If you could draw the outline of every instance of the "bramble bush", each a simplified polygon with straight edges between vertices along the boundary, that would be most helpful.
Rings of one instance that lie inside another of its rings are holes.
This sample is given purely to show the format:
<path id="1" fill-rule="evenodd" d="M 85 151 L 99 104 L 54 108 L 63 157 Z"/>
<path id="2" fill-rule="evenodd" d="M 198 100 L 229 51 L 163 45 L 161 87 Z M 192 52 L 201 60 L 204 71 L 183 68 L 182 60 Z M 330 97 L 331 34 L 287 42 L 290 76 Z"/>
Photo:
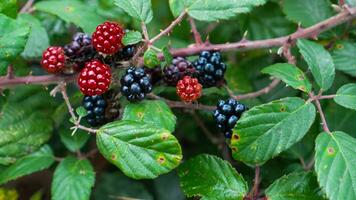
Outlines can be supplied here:
<path id="1" fill-rule="evenodd" d="M 147 199 L 170 200 L 193 199 L 216 200 L 323 200 L 356 200 L 356 194 L 356 25 L 356 0 L 350 0 L 97 0 L 1 0 L 0 8 L 0 199 L 50 199 L 57 200 L 118 199 Z"/>

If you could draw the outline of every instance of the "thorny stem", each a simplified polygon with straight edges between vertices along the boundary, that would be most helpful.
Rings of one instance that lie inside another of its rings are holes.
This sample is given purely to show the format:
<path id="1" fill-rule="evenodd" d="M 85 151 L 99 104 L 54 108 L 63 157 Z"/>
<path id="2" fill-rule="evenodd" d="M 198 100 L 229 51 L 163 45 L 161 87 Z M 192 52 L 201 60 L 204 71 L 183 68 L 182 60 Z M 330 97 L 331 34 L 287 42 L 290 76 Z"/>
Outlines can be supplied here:
<path id="1" fill-rule="evenodd" d="M 181 13 L 167 28 L 162 31 L 156 36 L 150 40 L 151 45 L 152 44 L 154 43 L 163 36 L 170 33 L 173 29 L 176 26 L 181 22 L 186 15 L 188 13 L 185 11 Z"/>
<path id="2" fill-rule="evenodd" d="M 202 41 L 201 36 L 198 30 L 197 29 L 194 19 L 192 17 L 188 17 L 188 18 L 191 28 L 195 41 L 196 44 L 201 45 L 202 43 Z"/>
<path id="3" fill-rule="evenodd" d="M 239 51 L 245 51 L 253 49 L 262 48 L 266 48 L 282 46 L 289 40 L 294 41 L 299 38 L 307 38 L 312 37 L 324 31 L 328 30 L 333 27 L 355 18 L 356 8 L 350 8 L 342 10 L 342 12 L 335 16 L 325 20 L 308 28 L 304 29 L 299 29 L 294 33 L 290 35 L 282 37 L 272 39 L 252 41 L 248 41 L 244 40 L 236 43 L 218 44 L 213 45 L 205 44 L 197 46 L 171 50 L 172 56 L 187 56 L 197 54 L 204 50 Z M 30 76 L 18 77 L 14 77 L 13 79 L 9 79 L 6 77 L 0 77 L 0 88 L 4 88 L 15 85 L 28 84 L 35 84 L 46 85 L 60 82 L 61 81 L 70 82 L 74 82 L 76 79 L 76 75 L 68 76 L 57 76 L 53 75 L 37 76 Z M 161 32 L 160 37 L 161 37 L 163 33 L 168 33 L 167 28 L 165 32 Z M 157 35 L 155 38 L 150 41 L 156 40 Z M 160 58 L 164 57 L 161 53 Z"/>
<path id="4" fill-rule="evenodd" d="M 315 104 L 318 110 L 322 123 L 323 130 L 329 134 L 331 134 L 331 133 L 327 124 L 327 122 L 323 111 L 319 100 L 314 94 L 315 93 L 309 93 L 309 97 L 314 100 L 314 104 Z"/>
<path id="5" fill-rule="evenodd" d="M 25 5 L 21 8 L 20 13 L 26 13 L 30 11 L 32 6 L 34 2 L 34 0 L 28 0 Z"/>

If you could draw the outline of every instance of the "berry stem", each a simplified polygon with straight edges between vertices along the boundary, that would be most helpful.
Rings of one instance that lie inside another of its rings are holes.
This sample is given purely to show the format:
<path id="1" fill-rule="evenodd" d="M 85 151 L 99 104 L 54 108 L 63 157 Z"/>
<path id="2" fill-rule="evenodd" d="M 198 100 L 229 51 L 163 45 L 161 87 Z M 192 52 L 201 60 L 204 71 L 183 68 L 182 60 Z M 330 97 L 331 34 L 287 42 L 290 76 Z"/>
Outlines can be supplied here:
<path id="1" fill-rule="evenodd" d="M 144 37 L 146 44 L 147 42 L 149 47 L 151 43 L 149 37 L 146 24 L 143 22 L 141 22 L 141 26 Z"/>
<path id="2" fill-rule="evenodd" d="M 188 17 L 189 22 L 192 30 L 192 34 L 193 33 L 196 44 L 201 45 L 202 43 L 201 35 L 200 34 L 198 30 L 197 29 L 196 24 L 193 18 L 192 17 Z"/>
<path id="3" fill-rule="evenodd" d="M 176 26 L 183 20 L 187 13 L 188 12 L 184 11 L 167 27 L 167 28 L 163 30 L 156 36 L 150 40 L 151 45 L 152 44 L 156 42 L 158 40 L 163 36 L 171 32 L 175 26 Z"/>
<path id="4" fill-rule="evenodd" d="M 260 176 L 260 168 L 261 167 L 257 166 L 255 168 L 255 173 L 254 184 L 251 192 L 250 197 L 251 200 L 258 199 L 259 194 L 259 190 Z"/>
<path id="5" fill-rule="evenodd" d="M 25 5 L 21 8 L 20 13 L 28 13 L 30 11 L 35 0 L 28 0 Z"/>
<path id="6" fill-rule="evenodd" d="M 315 97 L 315 94 L 311 92 L 310 94 L 309 92 L 309 97 L 312 99 L 314 99 L 314 104 L 315 104 L 317 108 L 322 122 L 322 126 L 324 131 L 329 134 L 331 134 L 331 133 L 328 126 L 325 116 L 320 103 L 319 99 Z"/>

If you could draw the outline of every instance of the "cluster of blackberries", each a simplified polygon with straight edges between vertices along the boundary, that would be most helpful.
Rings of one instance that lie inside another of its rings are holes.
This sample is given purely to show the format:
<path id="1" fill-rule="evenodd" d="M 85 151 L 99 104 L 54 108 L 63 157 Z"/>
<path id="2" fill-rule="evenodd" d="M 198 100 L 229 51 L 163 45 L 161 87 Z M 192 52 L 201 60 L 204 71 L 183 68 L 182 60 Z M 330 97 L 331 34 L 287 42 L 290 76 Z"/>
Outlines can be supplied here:
<path id="1" fill-rule="evenodd" d="M 240 103 L 234 99 L 230 99 L 226 101 L 220 100 L 217 105 L 217 108 L 213 113 L 215 120 L 220 131 L 224 133 L 226 138 L 231 138 L 232 134 L 232 130 L 243 113 L 243 112 L 247 110 L 247 107 L 243 104 Z"/>
<path id="2" fill-rule="evenodd" d="M 104 95 L 84 96 L 82 104 L 83 104 L 83 107 L 87 110 L 87 114 L 85 117 L 86 121 L 87 119 L 88 124 L 94 127 L 99 126 L 111 121 L 119 116 L 119 112 L 120 106 L 117 100 L 117 93 L 113 92 L 114 91 L 110 91 Z"/>
<path id="3" fill-rule="evenodd" d="M 84 33 L 76 33 L 73 37 L 72 42 L 64 46 L 65 55 L 66 55 L 69 61 L 76 64 L 79 68 L 83 66 L 88 60 L 90 60 L 95 57 L 96 53 L 92 45 L 90 36 Z"/>
<path id="4" fill-rule="evenodd" d="M 126 70 L 126 72 L 123 77 L 122 75 L 121 82 L 121 90 L 122 94 L 126 96 L 127 100 L 131 102 L 139 101 L 145 98 L 146 94 L 151 93 L 152 89 L 151 77 L 145 73 L 145 71 L 143 67 L 137 68 L 131 67 Z"/>
<path id="5" fill-rule="evenodd" d="M 221 56 L 219 52 L 216 52 L 202 51 L 199 56 L 199 57 L 193 64 L 194 68 L 196 69 L 197 77 L 202 85 L 207 88 L 207 87 L 211 87 L 219 85 L 224 79 L 224 74 L 226 70 L 226 65 L 222 60 Z"/>

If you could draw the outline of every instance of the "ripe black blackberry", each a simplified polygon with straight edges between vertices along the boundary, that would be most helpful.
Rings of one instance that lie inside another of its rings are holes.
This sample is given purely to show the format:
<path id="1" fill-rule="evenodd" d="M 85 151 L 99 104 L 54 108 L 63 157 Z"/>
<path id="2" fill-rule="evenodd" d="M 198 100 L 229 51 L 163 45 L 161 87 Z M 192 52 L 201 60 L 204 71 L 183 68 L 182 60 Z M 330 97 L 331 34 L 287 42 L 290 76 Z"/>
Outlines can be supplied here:
<path id="1" fill-rule="evenodd" d="M 145 67 L 144 66 L 145 71 L 149 76 L 150 74 L 151 80 L 152 85 L 154 85 L 160 81 L 161 79 L 162 81 L 163 76 L 162 69 L 161 71 L 161 66 L 157 66 L 153 68 Z"/>
<path id="2" fill-rule="evenodd" d="M 116 53 L 112 55 L 108 55 L 104 56 L 102 55 L 100 56 L 100 60 L 106 64 L 112 67 L 115 67 L 120 66 L 120 62 L 129 60 L 135 55 L 136 51 L 136 46 L 132 45 L 128 45 L 130 46 L 126 46 L 121 49 Z"/>
<path id="3" fill-rule="evenodd" d="M 105 119 L 105 110 L 108 104 L 107 103 L 103 96 L 104 95 L 97 95 L 93 96 L 85 96 L 83 100 L 83 105 L 87 112 L 88 113 L 86 117 L 85 117 L 89 125 L 93 126 L 94 127 L 99 126 L 105 124 L 106 120 Z"/>
<path id="4" fill-rule="evenodd" d="M 143 67 L 138 68 L 132 67 L 131 67 L 126 70 L 126 73 L 122 76 L 121 81 L 121 91 L 124 96 L 126 96 L 127 100 L 131 102 L 139 101 L 144 99 L 146 95 L 152 91 L 152 87 L 151 78 L 145 71 Z"/>
<path id="5" fill-rule="evenodd" d="M 108 92 L 102 95 L 90 96 L 85 96 L 83 100 L 83 106 L 87 111 L 88 115 L 85 118 L 89 124 L 90 125 L 94 127 L 99 126 L 111 121 L 119 116 L 120 105 L 118 99 L 118 92 L 114 92 L 113 90 L 109 90 Z"/>
<path id="6" fill-rule="evenodd" d="M 194 68 L 189 61 L 182 57 L 177 57 L 173 59 L 171 65 L 167 66 L 163 69 L 164 77 L 164 81 L 170 86 L 176 86 L 179 80 L 180 80 L 185 76 L 190 76 L 194 74 L 195 72 Z"/>
<path id="7" fill-rule="evenodd" d="M 245 111 L 248 109 L 245 105 L 240 103 L 234 99 L 230 99 L 226 101 L 220 100 L 217 105 L 217 108 L 213 113 L 215 120 L 220 131 L 223 132 L 226 138 L 231 138 L 232 134 L 232 130 L 243 113 Z"/>
<path id="8" fill-rule="evenodd" d="M 68 44 L 64 46 L 64 50 L 65 54 L 68 58 L 68 66 L 69 66 L 74 69 L 72 70 L 78 71 L 82 68 L 84 67 L 85 62 L 86 62 L 94 58 L 96 54 L 96 52 L 91 43 L 91 37 L 88 35 L 84 33 L 79 32 L 74 35 L 72 41 Z M 65 69 L 68 71 L 71 69 Z"/>
<path id="9" fill-rule="evenodd" d="M 200 83 L 206 88 L 216 86 L 222 83 L 224 79 L 224 74 L 226 70 L 226 65 L 222 60 L 221 56 L 219 52 L 216 52 L 202 51 L 199 56 L 199 57 L 193 64 L 194 67 L 196 71 L 196 75 L 198 78 Z"/>

